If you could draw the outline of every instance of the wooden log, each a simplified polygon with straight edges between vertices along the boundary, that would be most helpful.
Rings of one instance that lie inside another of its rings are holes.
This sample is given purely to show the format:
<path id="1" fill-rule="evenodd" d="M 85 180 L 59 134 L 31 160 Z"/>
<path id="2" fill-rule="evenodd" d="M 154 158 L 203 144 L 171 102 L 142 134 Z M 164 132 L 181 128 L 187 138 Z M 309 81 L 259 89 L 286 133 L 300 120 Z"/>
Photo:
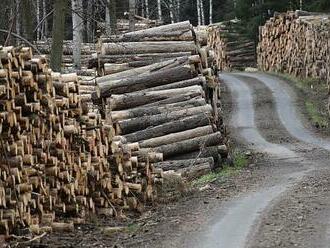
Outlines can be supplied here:
<path id="1" fill-rule="evenodd" d="M 220 132 L 219 132 L 207 135 L 198 137 L 188 140 L 186 140 L 174 143 L 168 145 L 164 145 L 159 147 L 152 148 L 148 148 L 141 149 L 142 152 L 145 149 L 147 150 L 145 151 L 152 151 L 156 152 L 163 153 L 164 159 L 166 159 L 170 157 L 175 155 L 187 153 L 195 151 L 200 151 L 205 147 L 218 145 L 223 141 L 222 136 Z"/>
<path id="2" fill-rule="evenodd" d="M 211 120 L 212 113 L 212 108 L 209 104 L 204 106 L 196 107 L 173 112 L 168 114 L 168 113 L 150 116 L 119 121 L 115 124 L 119 135 L 120 134 L 126 134 L 135 132 L 150 127 L 160 125 L 164 123 L 173 121 L 184 117 L 191 116 L 202 113 L 204 114 L 204 118 Z"/>
<path id="3" fill-rule="evenodd" d="M 203 97 L 204 92 L 201 86 L 194 86 L 178 89 L 173 89 L 157 91 L 145 92 L 141 92 L 131 93 L 120 95 L 112 95 L 109 103 L 113 111 L 114 110 L 123 109 L 127 109 L 136 107 L 148 104 L 162 100 L 178 95 L 183 99 L 187 100 L 194 97 Z"/>
<path id="4" fill-rule="evenodd" d="M 192 27 L 189 21 L 184 21 L 186 22 L 182 22 L 166 25 L 161 26 L 133 32 L 126 33 L 119 36 L 114 36 L 109 39 L 102 40 L 103 42 L 112 41 L 118 42 L 122 42 L 153 41 L 193 41 Z"/>
<path id="5" fill-rule="evenodd" d="M 222 158 L 226 158 L 228 154 L 228 149 L 226 145 L 218 145 L 220 146 L 215 146 L 205 147 L 201 150 L 200 151 L 196 151 L 184 154 L 176 155 L 169 158 L 167 159 L 176 160 L 182 160 L 191 159 L 202 158 L 213 157 L 214 160 L 216 164 L 216 166 L 220 166 L 220 161 L 221 163 Z"/>
<path id="6" fill-rule="evenodd" d="M 214 158 L 212 157 L 208 157 L 206 158 L 187 159 L 183 160 L 168 160 L 161 162 L 156 163 L 153 165 L 157 168 L 160 168 L 164 170 L 164 171 L 173 170 L 177 171 L 177 170 L 190 167 L 194 165 L 209 163 L 213 168 L 214 166 Z"/>
<path id="7" fill-rule="evenodd" d="M 205 163 L 199 164 L 193 165 L 193 166 L 178 170 L 178 171 L 183 177 L 189 179 L 187 180 L 192 180 L 208 174 L 212 172 L 212 164 L 211 164 L 207 162 Z"/>
<path id="8" fill-rule="evenodd" d="M 98 96 L 104 98 L 109 97 L 113 94 L 121 94 L 141 90 L 148 88 L 162 85 L 184 80 L 193 78 L 195 73 L 189 65 L 185 66 L 182 66 L 164 70 L 150 74 L 145 76 L 141 75 L 134 78 L 127 78 L 123 80 L 119 80 L 110 82 L 106 84 L 98 85 L 99 93 L 98 91 Z"/>
<path id="9" fill-rule="evenodd" d="M 122 72 L 97 78 L 95 82 L 99 85 L 113 81 L 120 80 L 131 77 L 136 77 L 136 76 L 149 74 L 156 71 L 175 67 L 189 63 L 189 56 L 185 56 L 181 57 L 178 57 L 168 60 L 157 63 L 155 63 L 151 65 Z"/>
<path id="10" fill-rule="evenodd" d="M 122 54 L 133 54 L 154 53 L 158 53 L 181 52 L 190 52 L 195 55 L 196 51 L 196 47 L 194 42 L 190 41 L 161 41 L 157 42 L 150 41 L 146 42 L 133 42 L 111 43 L 103 43 L 101 49 L 101 55 Z"/>
<path id="11" fill-rule="evenodd" d="M 186 130 L 208 125 L 210 124 L 210 120 L 206 118 L 205 117 L 204 113 L 199 114 L 183 118 L 182 117 L 178 119 L 171 122 L 165 123 L 161 125 L 156 126 L 129 134 L 123 136 L 127 139 L 128 142 L 137 142 L 143 140 L 151 139 L 152 138 L 166 135 L 175 132 L 180 132 Z"/>
<path id="12" fill-rule="evenodd" d="M 206 103 L 205 99 L 201 97 L 195 97 L 185 101 L 159 106 L 145 107 L 144 106 L 126 110 L 117 111 L 113 111 L 111 112 L 111 116 L 113 121 L 128 119 L 134 118 L 151 115 L 154 115 L 178 110 L 178 109 L 194 107 L 201 106 L 205 105 Z M 136 104 L 133 106 L 137 106 L 141 104 Z"/>
<path id="13" fill-rule="evenodd" d="M 213 133 L 213 128 L 211 125 L 207 125 L 209 126 L 200 127 L 193 129 L 187 130 L 182 132 L 174 133 L 150 139 L 139 142 L 140 147 L 143 148 L 151 148 L 169 144 L 194 138 L 207 135 Z"/>

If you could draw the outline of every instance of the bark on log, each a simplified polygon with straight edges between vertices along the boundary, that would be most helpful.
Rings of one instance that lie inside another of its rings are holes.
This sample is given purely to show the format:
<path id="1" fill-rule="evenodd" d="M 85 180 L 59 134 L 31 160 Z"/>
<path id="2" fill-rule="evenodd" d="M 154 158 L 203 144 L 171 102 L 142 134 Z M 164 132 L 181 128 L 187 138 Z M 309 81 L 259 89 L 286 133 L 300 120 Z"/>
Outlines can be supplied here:
<path id="1" fill-rule="evenodd" d="M 204 106 L 196 107 L 173 112 L 168 114 L 168 113 L 150 116 L 143 117 L 120 121 L 116 123 L 116 128 L 119 134 L 126 134 L 135 132 L 149 127 L 156 126 L 160 125 L 164 123 L 176 120 L 179 118 L 190 116 L 202 113 L 204 114 L 204 118 L 211 119 L 212 115 L 212 109 L 211 105 L 206 105 Z"/>
<path id="2" fill-rule="evenodd" d="M 187 159 L 183 160 L 169 160 L 162 162 L 155 163 L 154 165 L 156 168 L 160 168 L 164 170 L 164 171 L 173 170 L 177 170 L 189 167 L 200 164 L 209 163 L 212 167 L 213 169 L 214 165 L 214 161 L 213 157 L 208 157 L 206 158 Z"/>
<path id="3" fill-rule="evenodd" d="M 128 142 L 135 142 L 165 135 L 175 132 L 180 132 L 189 129 L 191 129 L 203 126 L 208 125 L 211 123 L 209 119 L 205 118 L 205 116 L 202 112 L 201 114 L 190 116 L 191 117 L 182 118 L 160 125 L 156 126 L 130 134 L 124 135 Z"/>
<path id="4" fill-rule="evenodd" d="M 186 22 L 181 22 L 152 28 L 133 32 L 126 33 L 122 35 L 118 36 L 113 36 L 108 39 L 102 39 L 103 42 L 127 42 L 150 41 L 193 41 L 192 26 L 189 21 L 184 21 Z"/>
<path id="5" fill-rule="evenodd" d="M 169 104 L 161 106 L 144 107 L 144 106 L 126 110 L 117 111 L 113 111 L 111 112 L 111 116 L 113 121 L 136 118 L 144 116 L 153 115 L 170 112 L 171 111 L 175 111 L 179 109 L 186 108 L 201 106 L 206 105 L 206 102 L 204 98 L 200 97 L 196 97 L 189 100 L 181 102 Z M 137 106 L 139 105 L 135 105 L 133 106 Z"/>
<path id="6" fill-rule="evenodd" d="M 98 96 L 104 98 L 109 97 L 113 94 L 121 94 L 141 90 L 148 88 L 162 85 L 184 80 L 192 78 L 195 76 L 194 73 L 189 65 L 185 66 L 182 66 L 164 70 L 153 73 L 149 75 L 143 76 L 145 75 L 140 75 L 134 78 L 128 78 L 121 80 L 114 81 L 100 85 L 99 83 L 98 87 L 99 91 Z"/>
<path id="7" fill-rule="evenodd" d="M 112 43 L 103 43 L 101 49 L 101 55 L 128 54 L 134 54 L 153 53 L 186 52 L 190 52 L 195 55 L 196 51 L 196 47 L 194 42 L 190 41 L 165 41 L 155 42 L 149 41 L 151 42 L 134 42 Z"/>
<path id="8" fill-rule="evenodd" d="M 171 157 L 179 154 L 183 154 L 195 151 L 202 151 L 203 147 L 214 146 L 219 145 L 223 140 L 222 141 L 222 136 L 220 132 L 219 132 L 207 135 L 198 137 L 188 140 L 186 140 L 174 143 L 168 145 L 164 145 L 159 147 L 151 148 L 145 148 L 140 150 L 143 151 L 149 151 L 163 153 L 164 159 L 167 159 Z"/>
<path id="9" fill-rule="evenodd" d="M 184 56 L 182 57 L 177 57 L 173 59 L 168 60 L 157 63 L 151 65 L 122 72 L 97 78 L 96 83 L 100 85 L 105 83 L 106 84 L 110 82 L 110 81 L 121 80 L 126 79 L 124 78 L 135 77 L 141 75 L 147 75 L 160 70 L 172 68 L 176 67 L 180 65 L 188 64 L 191 59 L 192 56 Z"/>
<path id="10" fill-rule="evenodd" d="M 202 136 L 208 135 L 213 133 L 213 128 L 211 125 L 207 125 L 209 126 L 199 127 L 194 129 L 190 129 L 182 132 L 173 133 L 163 136 L 150 139 L 139 142 L 139 146 L 142 148 L 150 148 L 157 147 L 174 143 L 182 141 L 191 139 Z"/>
<path id="11" fill-rule="evenodd" d="M 157 102 L 162 100 L 167 99 L 176 95 L 181 95 L 187 99 L 194 97 L 201 96 L 199 97 L 204 97 L 204 93 L 202 87 L 198 86 L 189 87 L 178 89 L 161 90 L 159 91 L 143 92 L 131 93 L 120 95 L 112 95 L 110 99 L 110 105 L 113 110 L 120 110 L 132 108 L 148 104 L 148 103 Z"/>
<path id="12" fill-rule="evenodd" d="M 216 146 L 204 147 L 202 150 L 188 153 L 179 155 L 177 155 L 173 156 L 167 159 L 172 160 L 182 160 L 191 159 L 202 158 L 213 157 L 214 160 L 216 164 L 216 166 L 220 166 L 219 161 L 221 161 L 222 158 L 226 158 L 228 155 L 228 149 L 226 145 L 219 145 L 221 146 Z"/>

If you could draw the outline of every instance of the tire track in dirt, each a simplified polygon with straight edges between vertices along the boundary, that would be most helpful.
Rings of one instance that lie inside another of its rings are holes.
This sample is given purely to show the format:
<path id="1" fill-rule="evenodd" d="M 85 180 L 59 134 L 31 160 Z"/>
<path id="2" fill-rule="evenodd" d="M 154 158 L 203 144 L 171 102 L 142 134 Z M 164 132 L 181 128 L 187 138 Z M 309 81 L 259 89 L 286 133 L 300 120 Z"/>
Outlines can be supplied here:
<path id="1" fill-rule="evenodd" d="M 230 74 L 223 74 L 222 78 L 230 89 L 236 102 L 236 110 L 233 115 L 231 121 L 232 126 L 236 133 L 239 133 L 240 138 L 246 143 L 249 148 L 259 152 L 268 154 L 273 162 L 282 164 L 284 167 L 291 168 L 284 172 L 280 169 L 279 175 L 270 178 L 265 185 L 254 192 L 247 193 L 245 195 L 227 203 L 224 209 L 219 212 L 218 221 L 214 223 L 194 247 L 222 247 L 231 248 L 244 247 L 247 241 L 253 232 L 255 225 L 261 214 L 272 202 L 303 177 L 313 166 L 307 161 L 303 161 L 300 155 L 283 145 L 273 143 L 265 139 L 260 133 L 255 122 L 254 100 L 252 92 L 248 85 L 240 79 Z"/>

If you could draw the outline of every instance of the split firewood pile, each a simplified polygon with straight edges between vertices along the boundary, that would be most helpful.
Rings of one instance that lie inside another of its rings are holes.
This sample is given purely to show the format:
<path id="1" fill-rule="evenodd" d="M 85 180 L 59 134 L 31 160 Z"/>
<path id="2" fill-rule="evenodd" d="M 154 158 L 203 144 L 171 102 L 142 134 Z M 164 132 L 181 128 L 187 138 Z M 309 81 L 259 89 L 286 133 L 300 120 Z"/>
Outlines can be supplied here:
<path id="1" fill-rule="evenodd" d="M 87 90 L 78 82 L 76 74 L 59 74 L 51 72 L 44 57 L 33 56 L 31 48 L 0 47 L 0 192 L 0 234 L 17 233 L 18 230 L 26 229 L 31 232 L 36 233 L 47 231 L 65 231 L 72 230 L 75 223 L 82 223 L 91 212 L 101 215 L 122 217 L 129 210 L 142 210 L 143 205 L 154 198 L 153 184 L 161 180 L 161 170 L 157 169 L 152 163 L 154 157 L 161 159 L 162 154 L 139 152 L 139 145 L 128 141 L 125 137 L 117 136 L 110 119 L 101 118 L 100 111 L 87 100 L 80 100 L 80 94 Z"/>
<path id="2" fill-rule="evenodd" d="M 256 54 L 255 43 L 246 33 L 245 28 L 242 22 L 236 19 L 234 20 L 228 21 L 210 25 L 208 29 L 208 43 L 209 47 L 213 50 L 216 63 L 220 71 L 226 71 L 239 70 L 243 69 L 247 67 L 256 67 Z"/>
<path id="3" fill-rule="evenodd" d="M 100 103 L 111 118 L 115 131 L 115 135 L 121 135 L 130 143 L 139 143 L 140 150 L 132 153 L 140 157 L 149 152 L 163 155 L 164 163 L 159 158 L 156 167 L 166 170 L 175 170 L 181 172 L 185 177 L 192 178 L 209 172 L 221 163 L 221 160 L 227 156 L 227 150 L 225 132 L 222 120 L 219 85 L 217 74 L 212 68 L 213 59 L 209 54 L 207 46 L 202 46 L 200 41 L 205 39 L 199 38 L 189 22 L 182 22 L 124 34 L 108 40 L 102 39 L 101 45 L 100 60 L 104 62 L 104 74 L 109 74 L 96 79 L 97 87 L 92 99 Z M 138 62 L 145 66 L 135 68 L 130 64 Z M 203 31 L 202 36 L 206 37 Z M 122 63 L 119 67 L 117 63 Z"/>
<path id="4" fill-rule="evenodd" d="M 297 77 L 301 77 L 306 78 L 311 77 L 329 81 L 330 77 L 330 32 L 330 16 L 310 13 L 301 11 L 295 11 L 297 12 L 277 13 L 260 29 L 260 42 L 258 46 L 258 64 L 261 69 L 265 71 L 283 72 L 291 74 Z"/>
<path id="5" fill-rule="evenodd" d="M 88 68 L 88 63 L 92 55 L 96 57 L 96 45 L 93 43 L 82 43 L 81 46 L 81 61 L 82 67 Z M 72 40 L 65 40 L 63 46 L 63 54 L 62 61 L 64 68 L 68 68 L 72 67 L 73 61 L 73 45 Z M 46 58 L 49 58 L 51 51 L 51 45 L 52 41 L 53 40 L 49 39 L 44 41 L 43 40 L 37 41 L 34 43 L 36 47 L 40 53 L 46 56 Z"/>

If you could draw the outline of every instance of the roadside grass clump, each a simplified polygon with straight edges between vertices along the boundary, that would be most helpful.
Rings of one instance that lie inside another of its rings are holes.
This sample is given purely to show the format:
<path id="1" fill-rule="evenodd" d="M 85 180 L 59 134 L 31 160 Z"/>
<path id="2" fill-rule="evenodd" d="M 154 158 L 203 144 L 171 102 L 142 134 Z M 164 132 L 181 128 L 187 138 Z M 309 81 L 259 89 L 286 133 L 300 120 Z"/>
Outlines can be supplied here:
<path id="1" fill-rule="evenodd" d="M 220 168 L 195 180 L 194 179 L 191 183 L 192 187 L 201 187 L 207 184 L 215 182 L 219 180 L 234 176 L 235 175 L 239 173 L 242 169 L 248 165 L 248 157 L 244 154 L 240 152 L 235 151 L 232 156 L 233 160 L 231 164 L 226 163 Z"/>
<path id="2" fill-rule="evenodd" d="M 313 102 L 312 102 L 308 100 L 306 101 L 305 102 L 305 106 L 308 114 L 311 120 L 313 125 L 317 127 L 324 128 L 330 127 L 329 126 L 329 120 L 321 114 L 320 114 L 318 109 Z"/>

